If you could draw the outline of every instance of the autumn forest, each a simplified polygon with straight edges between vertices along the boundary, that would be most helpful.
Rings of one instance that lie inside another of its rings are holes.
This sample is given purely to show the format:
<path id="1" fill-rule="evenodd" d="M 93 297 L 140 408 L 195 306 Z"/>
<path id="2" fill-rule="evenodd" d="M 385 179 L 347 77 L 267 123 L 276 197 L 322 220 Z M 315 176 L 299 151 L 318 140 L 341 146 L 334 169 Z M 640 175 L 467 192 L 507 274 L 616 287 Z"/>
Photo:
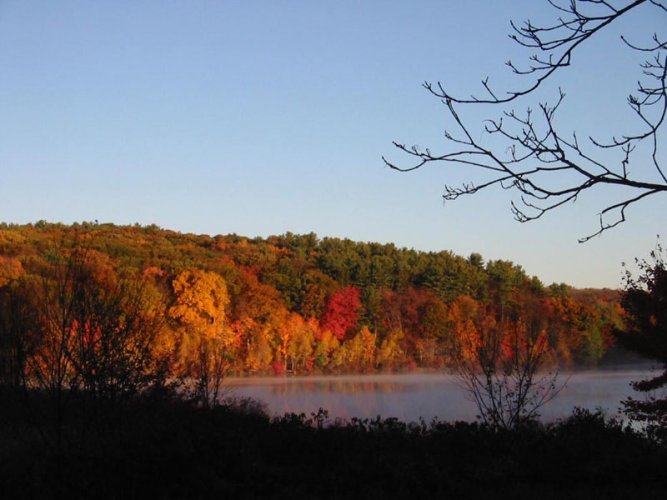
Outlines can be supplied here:
<path id="1" fill-rule="evenodd" d="M 154 227 L 85 223 L 69 226 L 39 222 L 33 225 L 3 225 L 0 231 L 0 324 L 6 344 L 13 335 L 25 336 L 19 363 L 3 365 L 19 371 L 2 375 L 17 379 L 29 372 L 46 376 L 55 338 L 81 344 L 82 351 L 103 349 L 105 329 L 126 332 L 134 349 L 146 349 L 144 370 L 166 370 L 170 376 L 200 377 L 203 362 L 226 374 L 298 374 L 448 368 L 454 356 L 473 346 L 483 330 L 498 329 L 525 337 L 541 336 L 555 365 L 596 365 L 615 349 L 611 329 L 619 326 L 623 316 L 615 290 L 576 290 L 564 284 L 546 285 L 526 274 L 518 264 L 502 260 L 486 261 L 477 253 L 465 258 L 446 252 L 422 252 L 390 245 L 293 234 L 251 239 L 234 235 L 212 237 L 179 233 Z"/>

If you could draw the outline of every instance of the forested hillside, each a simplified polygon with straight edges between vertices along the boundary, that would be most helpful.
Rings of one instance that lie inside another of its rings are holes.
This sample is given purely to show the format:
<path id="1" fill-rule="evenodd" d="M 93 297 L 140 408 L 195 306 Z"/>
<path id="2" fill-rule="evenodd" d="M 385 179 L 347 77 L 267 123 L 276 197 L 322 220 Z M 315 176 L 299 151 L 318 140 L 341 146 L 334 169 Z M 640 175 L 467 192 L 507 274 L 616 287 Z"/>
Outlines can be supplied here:
<path id="1" fill-rule="evenodd" d="M 527 276 L 520 266 L 506 260 L 486 261 L 477 253 L 464 258 L 447 251 L 424 252 L 382 244 L 294 234 L 251 239 L 237 235 L 215 236 L 184 234 L 151 226 L 119 226 L 84 222 L 70 226 L 40 222 L 33 225 L 1 224 L 0 228 L 0 344 L 5 380 L 30 374 L 45 378 L 58 362 L 58 342 L 69 353 L 64 363 L 73 363 L 78 373 L 86 373 L 86 361 L 98 363 L 89 373 L 100 376 L 100 359 L 111 359 L 116 351 L 126 357 L 107 363 L 127 363 L 144 376 L 157 370 L 199 378 L 207 371 L 239 374 L 349 372 L 448 367 L 456 355 L 463 355 L 485 329 L 511 330 L 531 339 L 541 338 L 549 347 L 554 363 L 596 365 L 612 346 L 611 328 L 620 324 L 623 315 L 615 290 L 574 290 L 563 284 L 544 285 L 538 278 Z"/>

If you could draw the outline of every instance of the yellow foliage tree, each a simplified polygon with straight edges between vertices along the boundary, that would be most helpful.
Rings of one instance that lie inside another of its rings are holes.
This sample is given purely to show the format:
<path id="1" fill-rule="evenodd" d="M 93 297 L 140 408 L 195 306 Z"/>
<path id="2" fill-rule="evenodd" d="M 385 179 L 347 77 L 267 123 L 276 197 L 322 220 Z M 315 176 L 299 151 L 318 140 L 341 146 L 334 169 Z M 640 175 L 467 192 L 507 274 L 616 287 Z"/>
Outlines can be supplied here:
<path id="1" fill-rule="evenodd" d="M 259 323 L 254 320 L 249 320 L 250 327 L 245 334 L 248 345 L 245 363 L 246 369 L 251 372 L 263 372 L 269 369 L 273 360 L 274 356 L 271 339 L 272 335 L 272 330 L 268 325 Z"/>
<path id="2" fill-rule="evenodd" d="M 180 328 L 181 335 L 178 342 L 179 354 L 183 368 L 183 375 L 195 380 L 195 396 L 206 405 L 217 403 L 223 378 L 238 345 L 236 333 L 226 325 L 226 309 L 229 303 L 229 297 L 224 279 L 216 273 L 195 269 L 190 269 L 182 272 L 173 280 L 172 285 L 175 297 L 174 302 L 168 313 Z"/>
<path id="3" fill-rule="evenodd" d="M 374 334 L 370 332 L 369 327 L 365 326 L 354 337 L 345 343 L 348 366 L 354 367 L 362 371 L 371 368 L 374 362 L 376 346 L 376 338 Z"/>
<path id="4" fill-rule="evenodd" d="M 323 369 L 331 365 L 341 364 L 339 359 L 337 364 L 333 358 L 334 353 L 339 351 L 340 344 L 337 338 L 328 330 L 324 330 L 320 335 L 316 336 L 316 341 L 314 357 L 317 367 Z"/>
<path id="5" fill-rule="evenodd" d="M 396 329 L 390 331 L 388 335 L 381 341 L 376 358 L 377 367 L 378 366 L 384 369 L 392 369 L 399 360 L 403 357 L 403 352 L 400 343 L 404 336 L 403 331 Z"/>
<path id="6" fill-rule="evenodd" d="M 312 359 L 314 336 L 314 327 L 318 324 L 315 319 L 306 320 L 300 315 L 296 313 L 291 313 L 288 318 L 286 323 L 282 329 L 281 342 L 279 351 L 285 362 L 285 369 L 290 368 L 295 372 L 299 369 L 308 369 Z"/>

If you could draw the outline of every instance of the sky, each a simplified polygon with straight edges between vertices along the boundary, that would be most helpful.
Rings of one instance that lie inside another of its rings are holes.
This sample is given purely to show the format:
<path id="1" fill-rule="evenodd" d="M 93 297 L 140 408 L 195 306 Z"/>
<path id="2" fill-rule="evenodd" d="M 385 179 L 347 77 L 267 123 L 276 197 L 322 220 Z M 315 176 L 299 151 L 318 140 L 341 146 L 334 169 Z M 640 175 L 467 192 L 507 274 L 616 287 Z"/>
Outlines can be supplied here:
<path id="1" fill-rule="evenodd" d="M 514 221 L 509 207 L 516 194 L 498 188 L 443 204 L 443 186 L 477 178 L 462 167 L 432 165 L 408 174 L 387 169 L 381 156 L 403 164 L 409 160 L 394 150 L 392 141 L 445 151 L 444 129 L 451 127 L 442 104 L 422 88 L 423 81 L 441 81 L 460 96 L 479 92 L 484 76 L 501 90 L 517 83 L 503 62 L 529 56 L 508 38 L 511 20 L 552 18 L 546 1 L 440 0 L 393 1 L 221 0 L 119 0 L 115 2 L 0 0 L 0 220 L 13 223 L 94 221 L 158 226 L 188 233 L 264 236 L 294 232 L 381 242 L 422 250 L 449 250 L 464 256 L 477 251 L 486 259 L 509 259 L 546 283 L 563 282 L 579 287 L 621 287 L 622 263 L 647 256 L 666 229 L 667 197 L 649 199 L 627 211 L 628 222 L 582 245 L 576 240 L 598 230 L 597 214 L 615 193 L 586 193 L 575 202 L 526 225 Z M 565 129 L 607 135 L 633 119 L 624 100 L 635 88 L 641 60 L 618 40 L 621 32 L 643 41 L 666 23 L 652 8 L 638 12 L 583 51 L 553 85 L 542 90 L 536 99 L 553 99 L 559 84 L 567 94 L 558 123 Z M 466 109 L 465 114 L 481 140 L 489 140 L 482 131 L 482 120 L 497 117 L 501 109 Z"/>

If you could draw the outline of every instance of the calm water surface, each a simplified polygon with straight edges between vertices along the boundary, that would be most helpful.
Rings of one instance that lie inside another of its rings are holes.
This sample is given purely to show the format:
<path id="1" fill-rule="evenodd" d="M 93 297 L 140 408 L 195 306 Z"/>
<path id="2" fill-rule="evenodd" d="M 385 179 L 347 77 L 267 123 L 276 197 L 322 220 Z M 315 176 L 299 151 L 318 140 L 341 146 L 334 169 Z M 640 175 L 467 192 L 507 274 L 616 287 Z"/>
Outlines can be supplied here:
<path id="1" fill-rule="evenodd" d="M 379 415 L 384 418 L 395 417 L 403 421 L 417 421 L 420 417 L 429 421 L 434 418 L 447 421 L 462 420 L 475 420 L 477 413 L 476 407 L 456 376 L 440 374 L 384 374 L 380 375 L 329 376 L 229 379 L 225 382 L 232 397 L 249 397 L 262 401 L 271 415 L 280 415 L 290 412 L 311 414 L 321 408 L 328 410 L 330 419 L 340 418 L 347 419 L 354 417 L 373 418 Z M 644 378 L 652 372 L 647 366 L 641 369 L 598 370 L 563 374 L 559 377 L 559 384 L 566 384 L 556 398 L 543 407 L 541 413 L 543 421 L 551 421 L 570 415 L 575 406 L 592 409 L 601 407 L 610 415 L 615 415 L 620 407 L 620 401 L 634 393 L 629 382 Z"/>

